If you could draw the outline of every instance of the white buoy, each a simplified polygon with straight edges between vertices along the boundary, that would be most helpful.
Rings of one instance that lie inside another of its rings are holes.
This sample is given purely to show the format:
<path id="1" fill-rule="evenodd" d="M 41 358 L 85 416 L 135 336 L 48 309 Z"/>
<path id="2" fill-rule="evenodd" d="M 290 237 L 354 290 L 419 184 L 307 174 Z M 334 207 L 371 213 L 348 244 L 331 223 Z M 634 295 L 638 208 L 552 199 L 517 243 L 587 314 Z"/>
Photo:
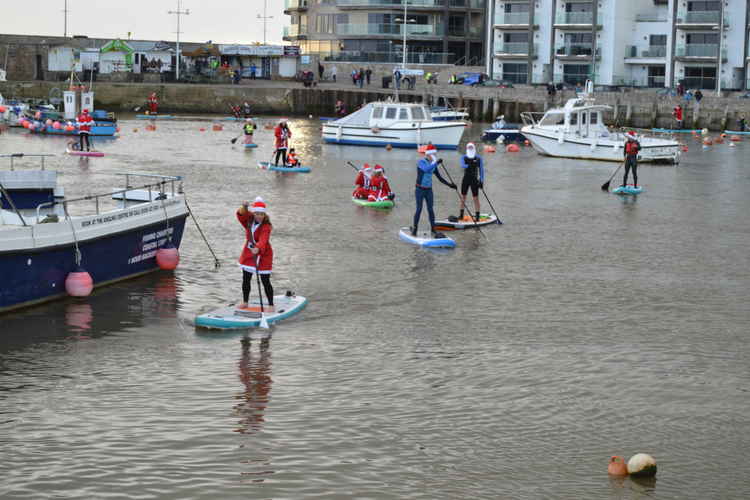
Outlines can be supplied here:
<path id="1" fill-rule="evenodd" d="M 630 458 L 627 464 L 627 470 L 630 475 L 636 477 L 651 477 L 656 475 L 657 469 L 657 465 L 655 459 L 650 455 L 643 453 L 638 453 Z"/>

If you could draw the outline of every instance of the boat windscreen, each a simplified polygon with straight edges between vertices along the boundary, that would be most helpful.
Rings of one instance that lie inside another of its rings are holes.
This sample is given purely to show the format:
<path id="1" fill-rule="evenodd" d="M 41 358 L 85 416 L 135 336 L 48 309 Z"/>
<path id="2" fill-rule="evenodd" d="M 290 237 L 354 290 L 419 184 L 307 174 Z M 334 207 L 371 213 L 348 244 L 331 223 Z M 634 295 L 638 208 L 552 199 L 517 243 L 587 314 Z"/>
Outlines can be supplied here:
<path id="1" fill-rule="evenodd" d="M 373 110 L 373 104 L 368 104 L 362 108 L 340 119 L 330 122 L 331 123 L 336 125 L 355 126 L 369 126 L 370 122 L 370 117 Z"/>
<path id="2" fill-rule="evenodd" d="M 560 125 L 564 123 L 565 115 L 563 112 L 547 112 L 544 117 L 540 120 L 539 125 L 542 126 L 549 126 Z"/>

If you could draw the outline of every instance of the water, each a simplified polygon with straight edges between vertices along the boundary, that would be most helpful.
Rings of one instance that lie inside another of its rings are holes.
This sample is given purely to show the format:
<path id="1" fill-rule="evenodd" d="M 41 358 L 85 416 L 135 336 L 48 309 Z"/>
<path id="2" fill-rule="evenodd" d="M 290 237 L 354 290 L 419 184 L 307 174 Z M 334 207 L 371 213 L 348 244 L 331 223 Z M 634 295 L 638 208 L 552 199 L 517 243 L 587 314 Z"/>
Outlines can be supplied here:
<path id="1" fill-rule="evenodd" d="M 750 266 L 748 144 L 718 145 L 704 151 L 693 141 L 680 166 L 640 166 L 645 193 L 634 200 L 599 191 L 615 164 L 544 158 L 525 148 L 520 154 L 487 154 L 487 190 L 505 225 L 455 234 L 458 248 L 445 252 L 424 251 L 397 240 L 398 227 L 408 225 L 413 212 L 414 152 L 321 145 L 317 120 L 292 120 L 293 142 L 312 174 L 286 176 L 256 169 L 254 162 L 271 156 L 271 131 L 260 129 L 252 153 L 229 145 L 240 125 L 215 133 L 208 122 L 158 122 L 156 132 L 145 132 L 145 122 L 124 120 L 118 141 L 98 141 L 108 157 L 89 160 L 61 156 L 52 161 L 70 195 L 98 192 L 117 185 L 111 173 L 132 170 L 184 176 L 188 201 L 223 264 L 219 272 L 193 224 L 189 221 L 177 272 L 156 274 L 101 289 L 85 300 L 64 300 L 0 317 L 0 498 L 510 498 L 517 499 L 746 498 L 750 477 L 743 469 L 750 444 L 750 357 L 748 353 Z M 196 313 L 239 299 L 240 273 L 234 264 L 243 244 L 242 230 L 232 214 L 241 201 L 264 196 L 274 227 L 274 284 L 278 293 L 290 288 L 311 299 L 303 313 L 266 331 L 207 333 L 190 325 Z M 382 163 L 400 199 L 392 213 L 355 207 L 349 200 L 354 172 L 344 161 Z M 610 479 L 606 472 L 609 455 L 631 456 L 639 451 L 654 455 L 660 467 L 656 481 Z M 13 130 L 0 137 L 4 152 L 61 152 L 65 139 L 32 137 Z M 456 195 L 440 184 L 435 189 L 439 215 L 457 212 Z M 444 155 L 456 179 L 455 152 Z M 482 127 L 474 126 L 464 137 L 478 137 Z"/>

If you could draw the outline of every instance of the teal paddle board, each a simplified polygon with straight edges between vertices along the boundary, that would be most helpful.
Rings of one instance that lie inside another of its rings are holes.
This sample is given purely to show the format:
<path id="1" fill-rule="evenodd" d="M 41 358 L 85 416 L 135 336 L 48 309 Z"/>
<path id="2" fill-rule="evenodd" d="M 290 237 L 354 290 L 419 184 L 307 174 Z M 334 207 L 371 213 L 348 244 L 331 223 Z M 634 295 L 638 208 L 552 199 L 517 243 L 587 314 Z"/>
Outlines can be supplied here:
<path id="1" fill-rule="evenodd" d="M 642 186 L 625 185 L 627 186 L 620 186 L 612 190 L 612 193 L 616 194 L 625 195 L 634 195 L 639 194 L 643 192 Z"/>
<path id="2" fill-rule="evenodd" d="M 280 172 L 295 173 L 309 173 L 311 170 L 311 168 L 306 166 L 294 167 L 279 166 L 275 166 L 269 162 L 258 162 L 258 167 L 262 169 Z"/>
<path id="3" fill-rule="evenodd" d="M 261 320 L 261 311 L 259 299 L 257 298 L 248 302 L 248 307 L 242 308 L 232 305 L 224 307 L 196 316 L 195 323 L 197 327 L 226 330 L 231 329 L 242 329 L 260 326 Z M 275 295 L 273 310 L 269 310 L 268 304 L 264 304 L 263 316 L 269 325 L 298 314 L 305 306 L 308 300 L 304 297 L 295 295 L 288 291 L 286 295 Z"/>

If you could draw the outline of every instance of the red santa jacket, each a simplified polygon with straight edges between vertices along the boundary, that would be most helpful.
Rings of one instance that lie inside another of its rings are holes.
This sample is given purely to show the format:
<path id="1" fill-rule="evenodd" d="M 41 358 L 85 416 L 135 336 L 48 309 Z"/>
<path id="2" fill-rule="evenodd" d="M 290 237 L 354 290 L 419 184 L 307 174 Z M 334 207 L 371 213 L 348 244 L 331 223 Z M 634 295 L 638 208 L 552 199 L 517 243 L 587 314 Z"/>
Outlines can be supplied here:
<path id="1" fill-rule="evenodd" d="M 82 113 L 82 114 L 78 116 L 77 121 L 79 132 L 91 132 L 91 126 L 94 121 L 90 115 L 86 113 Z"/>
<path id="2" fill-rule="evenodd" d="M 378 176 L 373 176 L 370 182 L 370 193 L 374 194 L 377 197 L 384 197 L 388 196 L 391 192 L 389 184 L 387 179 L 383 174 Z"/>
<path id="3" fill-rule="evenodd" d="M 240 214 L 239 210 L 236 214 L 238 221 L 242 224 L 245 229 L 246 235 L 246 241 L 239 259 L 239 263 L 244 266 L 256 268 L 256 257 L 258 261 L 258 270 L 268 272 L 272 271 L 273 251 L 270 241 L 270 237 L 272 230 L 272 226 L 266 223 L 262 223 L 256 227 L 254 232 L 250 233 L 253 223 L 253 214 L 248 211 L 244 214 Z M 257 257 L 250 250 L 253 246 L 259 249 Z"/>
<path id="4" fill-rule="evenodd" d="M 291 132 L 288 128 L 284 129 L 279 125 L 277 125 L 274 130 L 275 140 L 275 149 L 288 148 L 288 139 L 292 136 Z"/>
<path id="5" fill-rule="evenodd" d="M 355 186 L 361 187 L 365 189 L 369 189 L 370 185 L 371 177 L 365 174 L 364 169 L 359 171 L 355 179 Z"/>
<path id="6" fill-rule="evenodd" d="M 681 107 L 676 107 L 673 112 L 674 115 L 677 121 L 682 121 L 683 117 L 683 111 Z"/>

